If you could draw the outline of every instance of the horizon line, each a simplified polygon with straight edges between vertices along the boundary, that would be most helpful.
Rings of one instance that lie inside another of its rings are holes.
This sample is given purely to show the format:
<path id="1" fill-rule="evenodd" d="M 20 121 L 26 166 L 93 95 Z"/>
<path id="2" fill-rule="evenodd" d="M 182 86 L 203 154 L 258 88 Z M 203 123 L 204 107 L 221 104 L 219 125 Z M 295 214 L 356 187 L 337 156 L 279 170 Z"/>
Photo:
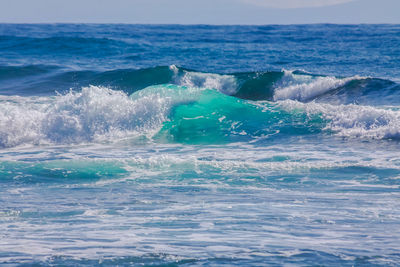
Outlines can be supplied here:
<path id="1" fill-rule="evenodd" d="M 1 22 L 0 20 L 0 24 L 23 25 L 60 25 L 65 24 L 88 25 L 139 25 L 162 26 L 276 26 L 307 25 L 367 25 L 400 25 L 400 23 L 390 23 L 386 22 L 372 23 L 336 23 L 326 22 L 304 23 L 279 23 L 257 24 L 218 24 L 196 23 L 137 23 L 115 22 Z"/>

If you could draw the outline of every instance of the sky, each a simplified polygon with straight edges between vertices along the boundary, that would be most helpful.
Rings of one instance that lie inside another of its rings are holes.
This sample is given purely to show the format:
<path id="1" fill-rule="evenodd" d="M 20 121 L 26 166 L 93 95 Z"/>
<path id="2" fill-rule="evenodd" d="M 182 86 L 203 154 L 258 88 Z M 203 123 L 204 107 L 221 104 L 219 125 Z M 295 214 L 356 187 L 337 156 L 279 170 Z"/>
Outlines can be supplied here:
<path id="1" fill-rule="evenodd" d="M 400 0 L 0 0 L 0 22 L 5 23 L 109 23 L 172 24 L 294 24 L 317 23 L 336 23 L 347 24 L 370 23 L 395 23 L 400 24 Z"/>

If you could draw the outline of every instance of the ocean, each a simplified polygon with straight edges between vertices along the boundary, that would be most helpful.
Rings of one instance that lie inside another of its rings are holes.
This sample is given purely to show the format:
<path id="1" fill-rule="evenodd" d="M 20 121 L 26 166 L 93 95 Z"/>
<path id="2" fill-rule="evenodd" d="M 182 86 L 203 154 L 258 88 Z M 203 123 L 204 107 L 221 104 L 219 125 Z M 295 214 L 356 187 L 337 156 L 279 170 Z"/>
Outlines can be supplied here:
<path id="1" fill-rule="evenodd" d="M 399 266 L 400 255 L 400 25 L 334 25 L 330 24 L 245 26 L 84 24 L 0 24 L 0 265 L 5 266 Z"/>

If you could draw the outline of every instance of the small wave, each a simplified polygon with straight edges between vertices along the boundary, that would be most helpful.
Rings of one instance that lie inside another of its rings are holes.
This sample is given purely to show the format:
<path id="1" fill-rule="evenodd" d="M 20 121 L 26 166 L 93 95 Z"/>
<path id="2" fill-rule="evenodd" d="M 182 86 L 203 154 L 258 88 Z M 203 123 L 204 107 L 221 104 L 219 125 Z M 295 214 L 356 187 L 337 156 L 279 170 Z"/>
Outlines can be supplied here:
<path id="1" fill-rule="evenodd" d="M 394 105 L 400 105 L 400 85 L 389 80 L 373 78 L 362 78 L 360 79 L 354 79 L 349 81 L 342 86 L 340 86 L 323 94 L 319 95 L 313 99 L 315 101 L 333 104 L 357 104 L 377 106 Z"/>
<path id="2" fill-rule="evenodd" d="M 319 103 L 303 103 L 295 101 L 287 100 L 279 103 L 279 106 L 289 111 L 296 110 L 302 110 L 308 114 L 320 114 L 322 118 L 326 119 L 327 123 L 325 129 L 331 131 L 337 135 L 345 137 L 352 137 L 374 139 L 400 139 L 400 109 L 379 108 L 370 106 L 364 106 L 352 104 L 348 105 L 335 105 Z"/>
<path id="3" fill-rule="evenodd" d="M 275 86 L 275 90 L 273 99 L 276 101 L 288 99 L 302 101 L 306 101 L 311 100 L 318 96 L 322 95 L 332 90 L 343 86 L 350 81 L 364 79 L 358 76 L 346 78 L 338 78 L 330 76 L 317 76 L 300 74 L 296 74 L 292 72 L 286 71 L 285 74 L 279 82 Z"/>

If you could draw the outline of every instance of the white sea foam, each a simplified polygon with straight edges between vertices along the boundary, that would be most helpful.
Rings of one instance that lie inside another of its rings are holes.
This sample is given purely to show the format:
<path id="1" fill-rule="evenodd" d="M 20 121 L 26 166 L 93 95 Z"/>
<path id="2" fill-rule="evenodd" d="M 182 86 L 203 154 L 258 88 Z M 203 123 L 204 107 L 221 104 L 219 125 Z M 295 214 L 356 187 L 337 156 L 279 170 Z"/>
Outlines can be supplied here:
<path id="1" fill-rule="evenodd" d="M 10 147 L 22 144 L 38 144 L 49 143 L 64 144 L 106 140 L 111 140 L 136 133 L 141 133 L 157 129 L 166 118 L 169 107 L 168 98 L 164 99 L 155 94 L 133 99 L 121 91 L 116 91 L 101 87 L 91 86 L 83 89 L 79 92 L 72 91 L 65 95 L 36 99 L 22 97 L 8 101 L 3 100 L 0 109 L 0 147 Z"/>
<path id="2" fill-rule="evenodd" d="M 400 110 L 384 108 L 378 108 L 370 106 L 352 105 L 335 105 L 315 103 L 302 103 L 295 101 L 287 100 L 278 103 L 280 106 L 290 110 L 297 109 L 301 109 L 310 114 L 319 114 L 328 121 L 327 128 L 335 132 L 340 136 L 349 137 L 355 137 L 379 139 L 400 139 Z"/>
<path id="3" fill-rule="evenodd" d="M 169 68 L 174 71 L 175 75 L 174 79 L 176 84 L 183 86 L 204 88 L 215 89 L 227 95 L 231 95 L 237 92 L 238 86 L 236 78 L 232 75 L 224 75 L 209 73 L 194 72 L 183 70 L 184 75 L 179 75 L 178 70 L 176 66 L 173 65 Z"/>
<path id="4" fill-rule="evenodd" d="M 302 101 L 306 101 L 312 99 L 317 96 L 344 85 L 350 81 L 357 79 L 361 79 L 361 77 L 357 76 L 346 78 L 338 78 L 330 76 L 325 76 L 327 77 L 320 76 L 302 75 L 294 74 L 290 71 L 285 71 L 285 73 L 281 80 L 275 84 L 274 99 L 275 101 L 289 99 Z"/>
<path id="5" fill-rule="evenodd" d="M 292 71 L 284 70 L 284 74 L 282 78 L 274 84 L 274 101 L 289 99 L 303 101 L 310 100 L 317 96 L 342 86 L 351 81 L 357 79 L 362 79 L 364 77 L 356 76 L 345 78 L 339 78 L 331 76 L 314 76 L 310 74 L 296 74 Z M 179 72 L 179 70 L 175 65 L 171 65 L 170 68 L 174 73 L 174 83 L 178 85 L 190 87 L 205 88 L 215 89 L 227 95 L 234 95 L 240 88 L 238 81 L 234 75 L 225 75 L 209 73 L 194 72 L 183 70 L 183 74 Z"/>

